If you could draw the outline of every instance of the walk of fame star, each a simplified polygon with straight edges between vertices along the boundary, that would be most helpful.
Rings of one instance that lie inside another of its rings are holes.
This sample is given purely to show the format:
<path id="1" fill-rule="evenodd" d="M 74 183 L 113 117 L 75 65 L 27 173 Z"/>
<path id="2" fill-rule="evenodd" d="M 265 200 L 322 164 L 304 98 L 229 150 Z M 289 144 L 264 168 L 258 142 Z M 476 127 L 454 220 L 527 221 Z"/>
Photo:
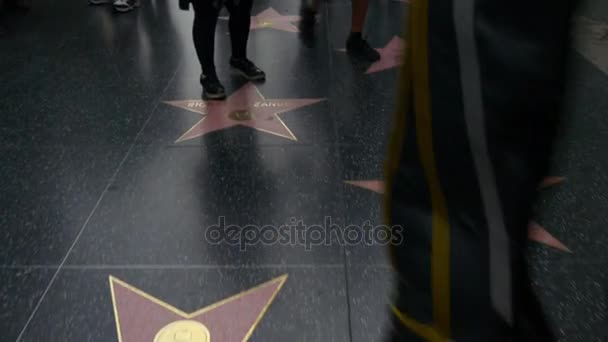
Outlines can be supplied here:
<path id="1" fill-rule="evenodd" d="M 554 237 L 543 227 L 535 221 L 529 221 L 528 234 L 529 239 L 565 252 L 571 253 L 571 250 L 560 241 Z M 360 180 L 358 181 L 345 181 L 345 183 L 359 187 L 380 194 L 384 194 L 385 190 L 385 183 L 381 180 Z M 538 187 L 542 189 L 559 184 L 566 179 L 563 177 L 546 177 Z"/>
<path id="2" fill-rule="evenodd" d="M 375 48 L 380 53 L 381 59 L 375 62 L 367 69 L 366 74 L 376 73 L 382 71 L 400 66 L 402 63 L 402 58 L 404 50 L 406 45 L 404 40 L 396 36 L 395 36 L 382 48 Z M 346 49 L 340 49 L 337 51 L 346 52 Z"/>
<path id="3" fill-rule="evenodd" d="M 112 276 L 109 279 L 118 337 L 119 342 L 230 342 L 243 342 L 248 340 L 259 322 L 287 279 L 287 274 L 277 278 L 246 291 L 191 313 L 184 312 Z"/>
<path id="4" fill-rule="evenodd" d="M 166 101 L 167 104 L 177 107 L 202 115 L 204 117 L 179 138 L 176 142 L 181 142 L 199 137 L 208 133 L 236 126 L 245 126 L 291 140 L 298 140 L 278 115 L 282 113 L 323 101 L 325 99 L 266 99 L 252 83 L 248 83 L 229 96 L 228 100 L 222 101 L 188 100 L 180 101 Z"/>
<path id="5" fill-rule="evenodd" d="M 263 11 L 256 15 L 251 17 L 251 24 L 250 29 L 255 30 L 267 28 L 272 29 L 295 33 L 299 32 L 298 27 L 293 24 L 301 20 L 300 16 L 286 15 L 282 15 L 270 6 L 269 8 Z M 229 20 L 229 17 L 220 17 L 220 19 L 225 20 Z"/>

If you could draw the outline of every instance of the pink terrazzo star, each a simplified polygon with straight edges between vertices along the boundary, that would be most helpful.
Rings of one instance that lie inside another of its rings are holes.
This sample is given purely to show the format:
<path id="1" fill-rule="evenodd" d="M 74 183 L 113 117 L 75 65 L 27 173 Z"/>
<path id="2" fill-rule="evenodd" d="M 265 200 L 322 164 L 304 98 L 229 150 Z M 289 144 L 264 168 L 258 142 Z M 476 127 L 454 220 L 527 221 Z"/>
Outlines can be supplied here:
<path id="1" fill-rule="evenodd" d="M 380 48 L 376 49 L 381 55 L 381 59 L 370 66 L 366 72 L 366 74 L 374 73 L 399 66 L 400 66 L 402 62 L 402 58 L 405 47 L 405 41 L 401 38 L 394 36 L 384 48 Z"/>
<path id="2" fill-rule="evenodd" d="M 208 101 L 200 100 L 168 101 L 167 104 L 203 115 L 203 118 L 179 138 L 176 142 L 181 142 L 199 137 L 209 133 L 236 126 L 245 126 L 291 140 L 298 140 L 278 115 L 298 108 L 314 104 L 325 99 L 266 99 L 252 83 L 248 83 L 232 94 L 226 101 Z"/>
<path id="3" fill-rule="evenodd" d="M 300 31 L 293 23 L 299 22 L 301 20 L 300 16 L 286 15 L 282 15 L 270 6 L 269 8 L 263 11 L 256 15 L 251 17 L 251 30 L 265 29 L 265 28 L 278 30 L 296 33 Z M 228 20 L 230 17 L 219 17 L 223 20 Z"/>
<path id="4" fill-rule="evenodd" d="M 539 224 L 534 221 L 529 221 L 528 234 L 529 239 L 557 249 L 561 251 L 571 253 L 571 250 L 553 236 Z M 369 190 L 379 194 L 384 194 L 385 190 L 385 183 L 381 180 L 361 180 L 359 181 L 345 181 L 345 183 Z M 539 186 L 540 190 L 560 183 L 564 181 L 565 177 L 555 177 L 546 177 Z"/>
<path id="5" fill-rule="evenodd" d="M 110 287 L 115 318 L 118 341 L 125 342 L 203 341 L 226 342 L 240 342 L 247 341 L 272 303 L 274 299 L 287 279 L 287 274 L 191 313 L 185 312 L 138 289 L 117 278 L 110 276 Z M 178 295 L 184 290 L 176 286 L 175 290 Z"/>

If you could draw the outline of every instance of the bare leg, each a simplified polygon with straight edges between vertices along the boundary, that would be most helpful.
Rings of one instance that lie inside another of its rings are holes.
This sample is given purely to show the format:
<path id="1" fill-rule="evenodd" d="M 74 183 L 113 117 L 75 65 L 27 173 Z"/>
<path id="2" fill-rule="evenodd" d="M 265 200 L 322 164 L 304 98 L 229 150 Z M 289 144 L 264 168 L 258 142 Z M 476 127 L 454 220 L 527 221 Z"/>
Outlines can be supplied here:
<path id="1" fill-rule="evenodd" d="M 351 32 L 356 32 L 361 33 L 363 30 L 368 9 L 369 0 L 352 0 L 352 15 Z"/>

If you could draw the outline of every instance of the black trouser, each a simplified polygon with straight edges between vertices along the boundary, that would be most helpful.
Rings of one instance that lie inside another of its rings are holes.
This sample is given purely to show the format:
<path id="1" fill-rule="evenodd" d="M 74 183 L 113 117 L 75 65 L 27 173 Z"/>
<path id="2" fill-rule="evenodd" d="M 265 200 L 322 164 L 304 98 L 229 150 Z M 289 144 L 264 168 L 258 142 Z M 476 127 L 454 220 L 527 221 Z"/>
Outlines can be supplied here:
<path id="1" fill-rule="evenodd" d="M 215 1 L 209 0 L 194 0 L 193 5 L 195 12 L 195 16 L 193 28 L 193 35 L 196 51 L 203 70 L 204 75 L 215 75 L 214 53 L 215 47 L 215 30 L 221 6 L 214 6 Z M 251 13 L 253 0 L 241 0 L 235 5 L 234 0 L 228 0 L 225 5 L 230 14 L 229 27 L 232 46 L 232 58 L 246 58 L 247 52 L 247 43 L 250 29 Z"/>
<path id="2" fill-rule="evenodd" d="M 478 0 L 413 0 L 409 9 L 408 49 L 402 77 L 400 106 L 396 114 L 387 178 L 387 216 L 391 224 L 404 227 L 403 244 L 392 248 L 393 261 L 399 278 L 392 310 L 396 321 L 391 341 L 487 341 L 498 342 L 555 341 L 530 284 L 526 261 L 527 227 L 538 185 L 547 173 L 559 118 L 564 85 L 570 20 L 574 4 L 569 0 L 510 1 Z"/>

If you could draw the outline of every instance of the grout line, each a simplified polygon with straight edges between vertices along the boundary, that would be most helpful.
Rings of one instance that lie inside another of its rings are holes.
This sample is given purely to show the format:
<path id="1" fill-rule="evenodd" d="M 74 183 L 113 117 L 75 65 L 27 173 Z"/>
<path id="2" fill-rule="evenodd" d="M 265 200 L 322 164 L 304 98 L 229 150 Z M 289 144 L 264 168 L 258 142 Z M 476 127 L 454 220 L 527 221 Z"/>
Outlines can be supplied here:
<path id="1" fill-rule="evenodd" d="M 349 267 L 346 252 L 344 252 L 344 262 L 343 266 L 345 281 L 345 288 L 346 306 L 348 314 L 347 315 L 348 328 L 349 334 L 349 338 L 351 342 L 353 341 L 352 315 L 351 300 L 350 294 L 349 271 L 348 273 Z"/>
<path id="2" fill-rule="evenodd" d="M 353 342 L 353 335 L 351 311 L 348 272 L 349 264 L 348 262 L 347 247 L 342 245 L 343 264 L 342 265 L 344 273 L 345 287 L 345 293 L 347 313 L 348 338 L 350 342 Z M 330 13 L 330 9 L 327 3 L 325 3 L 324 10 L 324 16 L 327 33 L 327 40 L 328 62 L 330 82 L 334 79 L 335 75 L 333 65 L 334 51 L 332 48 L 332 33 L 329 19 Z M 340 147 L 332 143 L 332 146 L 337 147 L 334 152 L 334 155 L 338 164 L 338 170 L 343 170 Z M 348 207 L 344 196 L 344 192 L 342 192 L 340 197 L 341 207 L 344 210 Z M 335 141 L 340 141 L 340 133 L 334 121 L 334 135 Z M 335 109 L 331 102 L 328 104 L 329 116 L 332 117 Z M 330 93 L 327 98 L 331 98 L 332 95 L 330 87 Z"/>
<path id="3" fill-rule="evenodd" d="M 158 101 L 151 110 L 150 114 L 136 135 L 125 155 L 118 165 L 115 171 L 109 180 L 89 215 L 85 221 L 67 252 L 52 277 L 50 281 L 37 303 L 21 331 L 16 340 L 16 342 L 20 342 L 24 334 L 36 314 L 47 294 L 57 278 L 58 275 L 81 236 L 109 189 L 127 159 L 130 155 L 137 141 L 150 121 L 161 101 Z M 181 67 L 182 62 L 176 69 L 172 77 L 168 81 L 159 98 L 164 95 Z"/>
<path id="4" fill-rule="evenodd" d="M 152 269 L 185 269 L 248 269 L 281 268 L 340 268 L 344 266 L 342 262 L 337 264 L 260 264 L 256 265 L 246 264 L 211 264 L 207 265 L 177 264 L 145 264 L 115 265 L 108 264 L 88 265 L 79 264 L 71 265 L 65 265 L 61 266 L 62 269 L 83 270 L 92 269 L 90 270 L 113 269 L 138 270 L 139 269 L 145 270 Z M 61 265 L 0 265 L 0 269 L 52 269 L 59 268 Z M 389 265 L 373 264 L 365 264 L 365 266 L 374 267 L 390 267 Z"/>

